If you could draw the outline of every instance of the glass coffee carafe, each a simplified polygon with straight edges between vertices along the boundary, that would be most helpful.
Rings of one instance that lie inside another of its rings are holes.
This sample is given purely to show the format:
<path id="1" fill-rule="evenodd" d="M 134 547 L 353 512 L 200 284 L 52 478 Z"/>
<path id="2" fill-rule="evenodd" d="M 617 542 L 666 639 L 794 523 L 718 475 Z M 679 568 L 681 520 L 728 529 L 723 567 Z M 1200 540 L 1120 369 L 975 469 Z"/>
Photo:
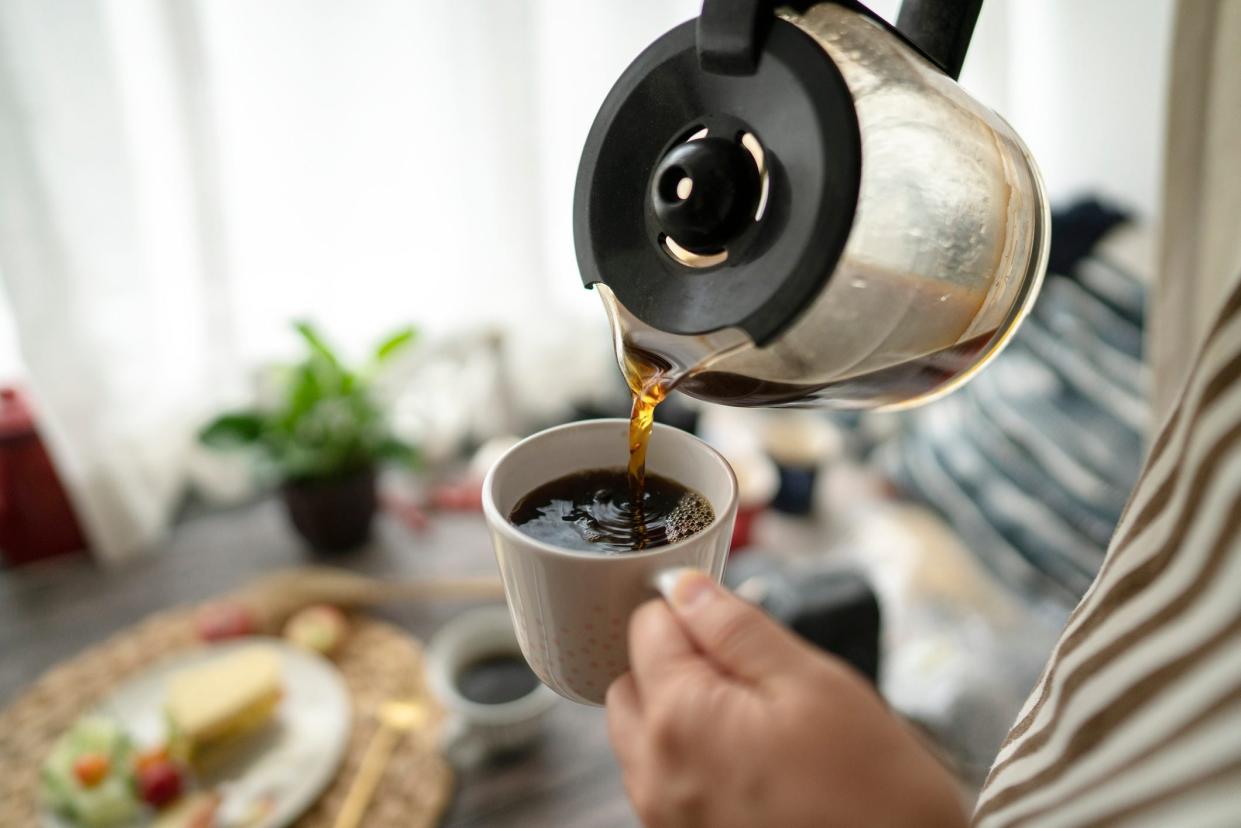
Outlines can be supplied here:
<path id="1" fill-rule="evenodd" d="M 961 385 L 1000 351 L 1032 304 L 1044 274 L 1049 236 L 1048 207 L 1039 172 L 1020 139 L 1004 121 L 967 95 L 955 81 L 980 3 L 907 0 L 895 28 L 853 2 L 830 2 L 774 7 L 754 0 L 753 15 L 707 0 L 701 17 L 664 34 L 626 70 L 604 103 L 589 136 L 579 171 L 574 212 L 576 247 L 584 282 L 602 295 L 623 369 L 656 371 L 668 385 L 700 399 L 732 405 L 897 408 L 922 403 Z"/>

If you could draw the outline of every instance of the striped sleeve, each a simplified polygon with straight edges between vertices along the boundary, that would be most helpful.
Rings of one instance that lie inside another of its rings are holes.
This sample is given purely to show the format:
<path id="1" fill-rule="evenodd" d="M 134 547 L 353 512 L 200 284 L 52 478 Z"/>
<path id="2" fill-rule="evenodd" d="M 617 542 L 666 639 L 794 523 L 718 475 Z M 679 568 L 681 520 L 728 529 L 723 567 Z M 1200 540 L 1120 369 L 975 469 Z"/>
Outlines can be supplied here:
<path id="1" fill-rule="evenodd" d="M 1048 664 L 993 765 L 978 802 L 974 820 L 980 828 L 1129 824 L 1191 826 L 1241 824 L 1241 357 L 1241 287 L 1237 285 L 1225 303 L 1199 353 L 1178 404 L 1155 440 L 1099 573 L 1072 615 Z"/>

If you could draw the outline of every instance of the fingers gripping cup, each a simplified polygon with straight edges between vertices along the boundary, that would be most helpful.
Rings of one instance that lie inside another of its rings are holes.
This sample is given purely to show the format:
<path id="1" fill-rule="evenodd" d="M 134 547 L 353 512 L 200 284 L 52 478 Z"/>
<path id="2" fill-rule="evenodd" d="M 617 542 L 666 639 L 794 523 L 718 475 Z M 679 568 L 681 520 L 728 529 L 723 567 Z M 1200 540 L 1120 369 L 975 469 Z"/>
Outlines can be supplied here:
<path id="1" fill-rule="evenodd" d="M 624 468 L 628 458 L 629 420 L 615 419 L 578 422 L 542 431 L 517 444 L 497 461 L 483 483 L 483 506 L 518 641 L 530 666 L 545 684 L 572 701 L 601 706 L 609 683 L 628 669 L 627 628 L 630 615 L 641 603 L 656 596 L 655 582 L 660 573 L 689 566 L 708 572 L 718 582 L 722 577 L 737 508 L 737 483 L 731 468 L 720 454 L 693 435 L 656 423 L 647 458 L 648 470 L 702 495 L 712 508 L 715 518 L 702 530 L 675 542 L 634 552 L 582 551 L 554 545 L 523 533 L 508 519 L 514 508 L 528 493 L 561 477 L 595 469 Z"/>

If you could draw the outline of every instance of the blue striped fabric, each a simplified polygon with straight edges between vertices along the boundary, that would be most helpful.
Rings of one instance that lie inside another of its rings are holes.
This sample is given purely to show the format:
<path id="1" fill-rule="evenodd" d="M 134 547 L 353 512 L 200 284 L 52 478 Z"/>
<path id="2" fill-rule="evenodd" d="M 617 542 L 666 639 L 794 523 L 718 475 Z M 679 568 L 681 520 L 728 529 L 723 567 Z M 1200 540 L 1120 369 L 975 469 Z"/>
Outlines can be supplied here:
<path id="1" fill-rule="evenodd" d="M 905 493 L 935 509 L 952 525 L 972 551 L 1002 581 L 1028 598 L 1071 608 L 1091 583 L 1140 468 L 1147 417 L 1148 372 L 1142 361 L 1145 290 L 1140 278 L 1093 252 L 1076 263 L 1069 274 L 1049 274 L 1033 312 L 1003 354 L 961 391 L 908 415 L 903 437 L 881 452 L 882 464 Z"/>

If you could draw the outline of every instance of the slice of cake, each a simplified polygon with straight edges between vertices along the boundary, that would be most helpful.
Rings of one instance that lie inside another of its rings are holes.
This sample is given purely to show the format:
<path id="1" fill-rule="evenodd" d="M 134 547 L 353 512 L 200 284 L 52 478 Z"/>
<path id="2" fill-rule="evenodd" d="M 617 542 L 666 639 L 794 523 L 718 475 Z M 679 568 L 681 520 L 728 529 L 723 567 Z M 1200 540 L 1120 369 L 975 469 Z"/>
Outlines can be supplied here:
<path id="1" fill-rule="evenodd" d="M 269 647 L 253 646 L 238 650 L 176 673 L 169 678 L 166 711 L 172 729 L 177 754 L 188 761 L 194 761 L 218 747 L 259 728 L 270 719 L 282 695 L 280 656 Z"/>

